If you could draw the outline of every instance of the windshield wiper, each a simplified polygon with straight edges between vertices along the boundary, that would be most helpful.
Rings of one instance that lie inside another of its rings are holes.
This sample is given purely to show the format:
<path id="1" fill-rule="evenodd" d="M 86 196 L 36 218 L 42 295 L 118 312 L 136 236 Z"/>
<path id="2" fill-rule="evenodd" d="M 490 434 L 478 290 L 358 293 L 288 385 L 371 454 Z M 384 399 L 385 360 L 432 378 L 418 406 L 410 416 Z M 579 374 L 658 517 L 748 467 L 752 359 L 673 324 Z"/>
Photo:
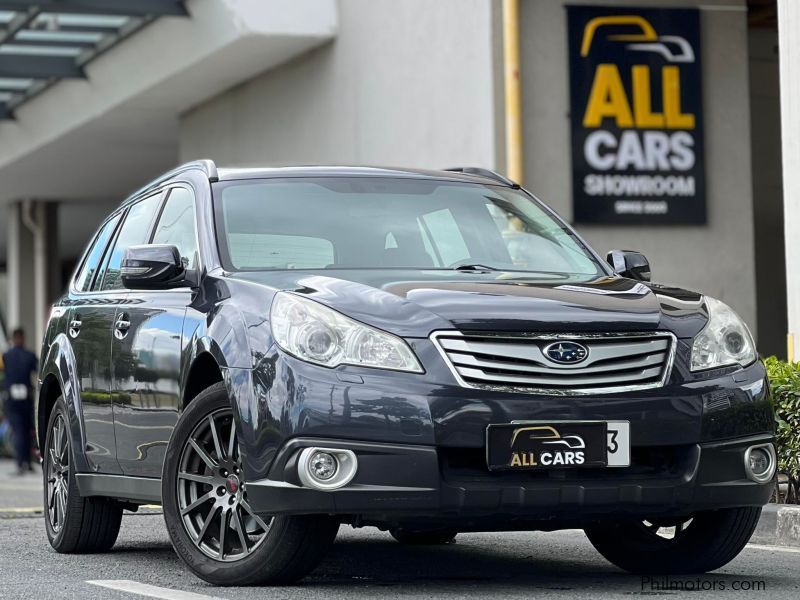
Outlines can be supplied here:
<path id="1" fill-rule="evenodd" d="M 453 266 L 454 270 L 461 271 L 474 271 L 479 272 L 496 271 L 500 270 L 498 268 L 478 263 L 466 263 L 464 264 L 460 264 L 454 267 Z"/>

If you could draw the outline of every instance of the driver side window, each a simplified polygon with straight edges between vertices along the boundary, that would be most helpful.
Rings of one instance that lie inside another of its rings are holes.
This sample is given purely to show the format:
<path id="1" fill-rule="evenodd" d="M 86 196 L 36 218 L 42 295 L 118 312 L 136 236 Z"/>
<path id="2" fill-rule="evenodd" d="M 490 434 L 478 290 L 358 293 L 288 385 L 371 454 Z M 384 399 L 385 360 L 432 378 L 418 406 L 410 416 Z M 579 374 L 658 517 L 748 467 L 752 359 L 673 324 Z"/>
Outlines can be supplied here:
<path id="1" fill-rule="evenodd" d="M 82 291 L 88 291 L 94 278 L 95 274 L 98 270 L 106 247 L 121 217 L 117 215 L 110 219 L 102 226 L 86 256 L 84 263 L 75 279 L 74 285 L 77 290 Z"/>
<path id="2" fill-rule="evenodd" d="M 125 250 L 130 246 L 146 243 L 147 238 L 154 215 L 158 207 L 162 195 L 158 193 L 134 204 L 130 207 L 118 234 L 112 251 L 108 257 L 104 272 L 99 275 L 97 281 L 102 280 L 101 290 L 123 289 L 121 278 L 120 267 Z"/>
<path id="3" fill-rule="evenodd" d="M 176 246 L 186 269 L 192 270 L 198 268 L 198 254 L 194 200 L 193 194 L 187 188 L 177 187 L 170 190 L 165 206 L 160 216 L 152 244 L 167 244 Z"/>

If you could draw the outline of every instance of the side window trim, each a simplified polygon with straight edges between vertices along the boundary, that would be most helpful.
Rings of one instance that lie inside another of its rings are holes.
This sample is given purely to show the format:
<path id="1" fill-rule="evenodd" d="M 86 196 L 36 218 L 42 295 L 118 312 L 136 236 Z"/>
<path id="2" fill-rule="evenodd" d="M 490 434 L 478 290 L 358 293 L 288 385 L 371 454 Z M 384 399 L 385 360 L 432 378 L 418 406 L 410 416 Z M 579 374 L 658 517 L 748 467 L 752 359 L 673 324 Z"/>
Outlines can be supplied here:
<path id="1" fill-rule="evenodd" d="M 118 220 L 103 251 L 101 258 L 97 266 L 100 266 L 104 264 L 106 259 L 106 255 L 110 253 L 110 249 L 112 248 L 125 217 L 127 211 L 126 210 L 115 213 L 119 215 Z M 102 271 L 99 267 L 93 275 L 92 279 L 89 283 L 87 291 L 94 291 L 95 282 Z"/>
<path id="2" fill-rule="evenodd" d="M 76 270 L 70 282 L 70 288 L 73 293 L 91 293 L 95 281 L 108 251 L 115 239 L 124 215 L 124 211 L 115 210 L 112 214 L 107 217 L 98 228 L 96 233 L 86 250 L 79 265 Z M 114 219 L 118 219 L 106 242 L 98 263 L 98 267 L 92 275 L 91 279 L 87 284 L 87 289 L 82 290 L 77 287 L 77 281 L 90 257 L 95 245 L 99 240 L 104 228 Z"/>
<path id="3" fill-rule="evenodd" d="M 77 280 L 90 256 L 92 251 L 100 236 L 104 228 L 114 215 L 110 216 L 101 223 L 84 252 L 81 259 L 76 268 L 71 279 L 71 287 L 76 288 Z M 113 231 L 111 237 L 113 237 Z"/>
<path id="4" fill-rule="evenodd" d="M 157 209 L 154 213 L 154 217 L 149 226 L 148 232 L 145 243 L 148 244 L 153 244 L 153 239 L 157 230 L 158 224 L 166 207 L 167 201 L 171 188 L 161 188 L 157 193 L 161 195 L 160 203 Z"/>
<path id="5" fill-rule="evenodd" d="M 153 223 L 148 239 L 148 243 L 152 243 L 158 228 L 162 214 L 166 208 L 167 204 L 172 193 L 176 189 L 183 189 L 187 191 L 191 197 L 194 225 L 194 232 L 197 257 L 197 264 L 195 270 L 199 275 L 204 272 L 204 262 L 201 249 L 198 222 L 198 212 L 197 195 L 193 187 L 187 183 L 181 182 L 172 182 L 161 190 L 163 194 L 161 205 L 156 218 Z"/>
<path id="6" fill-rule="evenodd" d="M 88 291 L 94 293 L 100 292 L 102 281 L 101 276 L 104 276 L 110 257 L 128 213 L 127 208 L 120 212 L 121 216 L 111 236 L 102 256 L 99 267 L 94 275 Z"/>
<path id="7" fill-rule="evenodd" d="M 131 203 L 126 205 L 123 216 L 114 233 L 113 243 L 109 243 L 106 249 L 102 262 L 103 266 L 102 270 L 95 275 L 95 279 L 92 288 L 92 292 L 118 292 L 120 289 L 103 289 L 104 281 L 108 271 L 107 267 L 116 246 L 116 244 L 130 212 L 131 208 L 140 203 L 155 197 L 159 195 L 158 205 L 149 223 L 145 240 L 151 240 L 154 233 L 158 217 L 163 209 L 164 201 L 164 189 L 162 188 L 151 194 L 142 197 Z M 98 282 L 98 278 L 101 272 L 104 280 Z"/>
<path id="8" fill-rule="evenodd" d="M 148 227 L 148 232 L 145 238 L 145 243 L 149 244 L 154 236 L 158 221 L 165 207 L 167 194 L 165 193 L 167 188 L 161 188 L 155 193 L 143 198 L 136 203 L 145 201 L 154 196 L 160 196 L 156 210 L 154 212 Z"/>

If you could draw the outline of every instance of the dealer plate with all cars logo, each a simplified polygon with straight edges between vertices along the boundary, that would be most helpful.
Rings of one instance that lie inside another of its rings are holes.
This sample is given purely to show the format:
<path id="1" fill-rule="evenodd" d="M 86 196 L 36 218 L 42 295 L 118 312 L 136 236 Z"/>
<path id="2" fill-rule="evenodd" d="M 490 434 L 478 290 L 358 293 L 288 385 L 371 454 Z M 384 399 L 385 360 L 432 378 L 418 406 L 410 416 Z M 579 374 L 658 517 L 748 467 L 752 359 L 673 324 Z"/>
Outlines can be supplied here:
<path id="1" fill-rule="evenodd" d="M 492 424 L 487 427 L 486 438 L 487 467 L 491 470 L 519 470 L 594 467 L 618 467 L 630 465 L 630 426 L 628 421 L 561 421 L 557 422 L 525 421 L 506 424 Z"/>

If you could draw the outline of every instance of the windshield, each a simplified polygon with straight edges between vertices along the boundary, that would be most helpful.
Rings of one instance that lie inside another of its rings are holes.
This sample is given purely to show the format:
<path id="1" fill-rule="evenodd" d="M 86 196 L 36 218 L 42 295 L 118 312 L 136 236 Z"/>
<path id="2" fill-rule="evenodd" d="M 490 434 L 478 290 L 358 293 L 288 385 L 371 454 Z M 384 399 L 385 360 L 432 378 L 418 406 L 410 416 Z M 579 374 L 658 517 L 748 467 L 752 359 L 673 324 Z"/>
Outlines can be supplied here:
<path id="1" fill-rule="evenodd" d="M 220 251 L 226 268 L 237 270 L 377 268 L 438 269 L 470 268 L 594 275 L 604 273 L 576 235 L 524 192 L 506 187 L 432 180 L 367 177 L 329 177 L 231 181 L 214 184 L 215 208 Z"/>

